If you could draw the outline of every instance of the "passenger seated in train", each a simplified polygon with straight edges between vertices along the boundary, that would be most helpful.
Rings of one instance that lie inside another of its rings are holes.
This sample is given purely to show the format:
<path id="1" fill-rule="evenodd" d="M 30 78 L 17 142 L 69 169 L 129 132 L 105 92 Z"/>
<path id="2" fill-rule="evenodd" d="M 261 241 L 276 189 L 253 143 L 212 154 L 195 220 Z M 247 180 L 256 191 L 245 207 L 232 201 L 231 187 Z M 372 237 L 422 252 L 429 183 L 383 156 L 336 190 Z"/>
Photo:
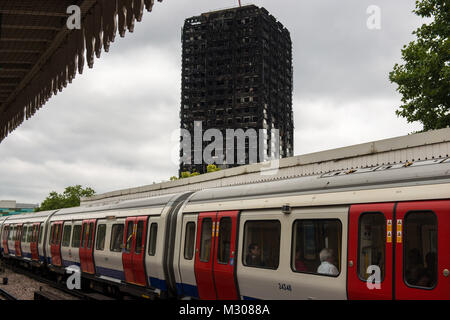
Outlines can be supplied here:
<path id="1" fill-rule="evenodd" d="M 299 248 L 296 252 L 295 259 L 295 270 L 298 271 L 302 272 L 306 272 L 308 271 L 307 268 L 304 263 L 300 258 L 301 256 L 301 252 Z"/>
<path id="2" fill-rule="evenodd" d="M 321 263 L 317 270 L 317 273 L 322 274 L 333 275 L 337 275 L 340 273 L 339 272 L 335 265 L 335 259 L 333 250 L 328 248 L 323 248 L 325 249 L 322 249 L 319 255 Z"/>
<path id="3" fill-rule="evenodd" d="M 405 277 L 408 284 L 413 285 L 418 285 L 418 283 L 420 279 L 425 272 L 425 269 L 423 265 L 423 261 L 422 256 L 418 248 L 414 248 L 409 251 L 406 262 L 406 272 Z"/>
<path id="4" fill-rule="evenodd" d="M 261 256 L 261 252 L 258 244 L 254 243 L 251 243 L 248 248 L 248 252 L 246 256 L 246 265 L 249 266 L 265 266 L 265 264 L 262 259 Z"/>
<path id="5" fill-rule="evenodd" d="M 426 255 L 425 259 L 427 267 L 425 268 L 420 268 L 418 272 L 419 272 L 418 280 L 416 284 L 417 286 L 426 287 L 433 287 L 435 283 L 436 279 L 436 255 L 434 252 L 430 252 Z"/>

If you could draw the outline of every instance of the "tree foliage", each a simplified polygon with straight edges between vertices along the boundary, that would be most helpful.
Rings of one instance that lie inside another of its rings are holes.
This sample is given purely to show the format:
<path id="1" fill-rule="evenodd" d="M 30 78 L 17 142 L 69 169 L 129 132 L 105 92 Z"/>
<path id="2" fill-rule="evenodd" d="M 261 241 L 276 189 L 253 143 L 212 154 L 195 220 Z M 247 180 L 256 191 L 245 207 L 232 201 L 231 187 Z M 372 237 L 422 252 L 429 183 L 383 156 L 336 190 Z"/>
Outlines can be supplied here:
<path id="1" fill-rule="evenodd" d="M 191 177 L 200 175 L 200 173 L 196 171 L 192 172 L 192 173 L 188 171 L 183 171 L 185 172 L 181 172 L 181 174 L 180 178 L 178 178 L 175 176 L 170 177 L 170 181 L 174 181 L 177 180 Z M 216 166 L 217 165 L 211 164 L 207 166 L 207 173 L 218 171 L 222 170 Z"/>
<path id="2" fill-rule="evenodd" d="M 446 0 L 422 0 L 416 2 L 416 8 L 413 12 L 423 18 L 432 18 L 431 23 L 425 24 L 412 33 L 418 38 L 402 48 L 402 58 L 406 62 L 402 65 L 396 64 L 389 76 L 390 81 L 398 85 L 397 91 L 402 95 L 403 105 L 396 111 L 397 115 L 406 118 L 408 122 L 418 121 L 422 123 L 425 131 L 442 128 L 450 126 L 449 106 L 450 102 L 450 43 L 449 39 L 450 29 L 450 2 Z"/>
<path id="3" fill-rule="evenodd" d="M 49 196 L 41 203 L 40 207 L 36 208 L 35 211 L 41 211 L 61 209 L 61 208 L 76 207 L 80 205 L 80 197 L 88 197 L 94 195 L 95 191 L 91 188 L 87 187 L 83 189 L 81 185 L 77 185 L 75 186 L 70 186 L 65 188 L 64 193 L 60 194 L 54 191 L 50 192 Z"/>

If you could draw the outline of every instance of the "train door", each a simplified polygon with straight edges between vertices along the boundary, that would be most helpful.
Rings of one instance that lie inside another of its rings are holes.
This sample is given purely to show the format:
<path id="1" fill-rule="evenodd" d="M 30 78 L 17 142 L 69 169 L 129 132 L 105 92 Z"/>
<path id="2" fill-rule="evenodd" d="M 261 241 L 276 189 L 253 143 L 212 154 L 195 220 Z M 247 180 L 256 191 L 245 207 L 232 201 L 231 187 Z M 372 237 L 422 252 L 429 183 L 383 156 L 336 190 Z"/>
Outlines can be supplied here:
<path id="1" fill-rule="evenodd" d="M 45 229 L 45 225 L 44 223 L 40 223 L 37 231 L 38 235 L 38 249 L 39 261 L 44 263 L 45 261 L 45 252 L 46 252 L 43 239 L 44 237 Z"/>
<path id="2" fill-rule="evenodd" d="M 2 237 L 2 245 L 4 250 L 4 254 L 9 254 L 8 245 L 9 229 L 9 225 L 8 225 L 4 227 Z"/>
<path id="3" fill-rule="evenodd" d="M 450 199 L 440 201 L 420 201 L 399 203 L 396 209 L 396 233 L 395 254 L 396 258 L 395 265 L 395 299 L 450 299 L 450 277 L 449 273 L 450 267 L 450 228 Z"/>
<path id="4" fill-rule="evenodd" d="M 81 263 L 80 256 L 81 239 L 82 233 L 82 223 L 81 221 L 77 221 L 72 223 L 73 227 L 69 252 L 69 258 L 71 262 L 71 264 L 74 264 L 80 266 L 80 261 Z"/>
<path id="5" fill-rule="evenodd" d="M 348 272 L 348 299 L 392 299 L 392 283 L 393 269 L 392 258 L 393 242 L 395 238 L 393 234 L 393 217 L 394 203 L 386 203 L 382 204 L 374 204 L 354 205 L 350 206 L 349 221 Z"/>
<path id="6" fill-rule="evenodd" d="M 238 211 L 228 211 L 226 212 L 218 212 L 216 220 L 216 229 L 215 254 L 213 272 L 217 295 L 217 299 L 222 300 L 235 300 L 239 297 L 235 279 L 236 247 L 236 242 Z"/>
<path id="7" fill-rule="evenodd" d="M 94 219 L 92 220 L 83 220 L 82 225 L 82 231 L 81 229 L 82 234 L 79 251 L 81 270 L 83 272 L 93 274 L 95 273 L 95 270 L 93 256 L 93 246 L 95 235 L 95 228 L 96 220 Z"/>
<path id="8" fill-rule="evenodd" d="M 33 261 L 37 261 L 39 260 L 38 249 L 38 239 L 39 239 L 38 235 L 39 227 L 39 223 L 34 223 L 32 226 L 32 234 L 31 241 L 30 245 L 31 257 Z"/>
<path id="9" fill-rule="evenodd" d="M 22 256 L 21 247 L 21 240 L 22 234 L 23 224 L 20 224 L 16 226 L 15 241 L 15 252 L 16 256 L 20 257 Z"/>
<path id="10" fill-rule="evenodd" d="M 236 236 L 238 211 L 230 211 L 228 212 L 207 212 L 198 214 L 198 222 L 197 239 L 195 261 L 195 274 L 197 282 L 197 286 L 200 299 L 212 300 L 217 299 L 238 299 L 237 287 L 235 280 L 235 270 Z"/>
<path id="11" fill-rule="evenodd" d="M 52 262 L 52 265 L 57 266 L 62 266 L 61 255 L 61 236 L 63 224 L 62 220 L 58 222 L 54 222 L 52 226 L 52 231 L 50 241 L 50 250 Z"/>
<path id="12" fill-rule="evenodd" d="M 124 249 L 122 256 L 123 265 L 125 276 L 125 281 L 136 285 L 145 286 L 147 282 L 145 271 L 144 259 L 145 253 L 146 232 L 147 228 L 147 216 L 142 216 L 138 217 L 129 217 L 126 219 L 125 228 Z"/>

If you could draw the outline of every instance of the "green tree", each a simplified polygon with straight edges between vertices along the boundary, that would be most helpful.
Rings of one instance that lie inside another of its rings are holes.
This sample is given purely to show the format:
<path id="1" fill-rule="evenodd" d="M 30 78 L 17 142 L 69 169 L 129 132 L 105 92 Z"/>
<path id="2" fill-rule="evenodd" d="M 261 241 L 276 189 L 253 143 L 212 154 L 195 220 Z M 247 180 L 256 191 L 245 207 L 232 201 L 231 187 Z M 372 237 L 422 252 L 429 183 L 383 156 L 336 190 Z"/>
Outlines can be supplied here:
<path id="1" fill-rule="evenodd" d="M 211 164 L 207 166 L 207 173 L 218 171 L 222 170 L 216 166 L 217 165 Z"/>
<path id="2" fill-rule="evenodd" d="M 425 131 L 448 127 L 450 123 L 449 105 L 450 101 L 450 43 L 449 39 L 450 29 L 450 2 L 446 0 L 422 0 L 416 2 L 414 13 L 423 18 L 432 18 L 431 23 L 425 24 L 412 33 L 417 35 L 417 39 L 402 48 L 402 57 L 405 62 L 404 65 L 395 64 L 393 70 L 389 75 L 390 81 L 398 85 L 397 91 L 402 95 L 403 104 L 396 112 L 397 116 L 402 116 L 409 122 L 418 121 L 422 123 Z"/>
<path id="3" fill-rule="evenodd" d="M 40 207 L 36 208 L 35 211 L 39 211 L 54 210 L 62 208 L 75 207 L 80 206 L 80 197 L 88 197 L 94 195 L 95 191 L 91 188 L 87 187 L 83 189 L 81 185 L 77 185 L 75 186 L 70 186 L 65 188 L 64 193 L 60 194 L 54 191 L 50 192 L 49 196 L 41 203 Z"/>

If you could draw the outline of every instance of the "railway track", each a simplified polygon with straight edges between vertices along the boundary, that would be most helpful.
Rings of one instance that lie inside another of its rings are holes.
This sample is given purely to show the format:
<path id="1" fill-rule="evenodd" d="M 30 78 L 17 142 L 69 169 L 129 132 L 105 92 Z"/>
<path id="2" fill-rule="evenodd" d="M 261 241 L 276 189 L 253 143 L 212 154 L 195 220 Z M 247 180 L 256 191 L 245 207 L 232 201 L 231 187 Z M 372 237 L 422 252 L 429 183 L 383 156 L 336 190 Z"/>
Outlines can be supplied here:
<path id="1" fill-rule="evenodd" d="M 41 283 L 46 284 L 51 287 L 59 291 L 63 292 L 81 300 L 117 300 L 110 297 L 103 295 L 99 293 L 89 292 L 85 292 L 77 290 L 71 290 L 67 288 L 65 284 L 62 284 L 39 275 L 29 271 L 19 266 L 12 265 L 8 264 L 5 264 L 5 267 L 16 273 L 20 274 L 35 280 Z M 0 295 L 2 295 L 1 291 Z"/>
<path id="2" fill-rule="evenodd" d="M 6 291 L 4 289 L 0 288 L 0 296 L 6 300 L 18 300 L 17 298 Z"/>

